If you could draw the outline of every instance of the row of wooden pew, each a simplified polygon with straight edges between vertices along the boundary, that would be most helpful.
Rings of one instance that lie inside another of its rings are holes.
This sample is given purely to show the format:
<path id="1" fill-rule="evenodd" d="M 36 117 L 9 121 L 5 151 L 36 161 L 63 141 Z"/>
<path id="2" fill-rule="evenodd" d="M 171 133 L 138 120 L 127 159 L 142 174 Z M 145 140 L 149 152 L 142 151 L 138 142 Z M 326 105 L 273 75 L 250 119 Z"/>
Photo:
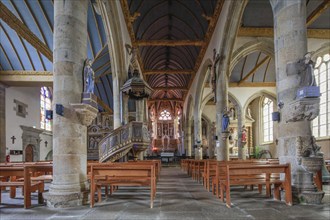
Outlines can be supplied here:
<path id="1" fill-rule="evenodd" d="M 274 159 L 266 160 L 239 160 L 227 161 L 205 160 L 186 159 L 181 161 L 181 169 L 198 182 L 202 181 L 204 187 L 223 201 L 226 201 L 227 207 L 231 207 L 231 197 L 230 188 L 235 185 L 250 186 L 257 185 L 260 192 L 265 185 L 267 196 L 271 196 L 271 186 L 274 190 L 274 199 L 280 199 L 280 190 L 285 190 L 285 200 L 287 205 L 292 205 L 291 178 L 291 171 L 290 164 L 279 164 L 278 160 Z M 280 178 L 280 174 L 284 174 L 284 179 Z"/>
<path id="2" fill-rule="evenodd" d="M 153 208 L 153 202 L 156 195 L 156 184 L 159 177 L 161 166 L 160 160 L 147 160 L 145 161 L 137 161 L 117 163 L 90 163 L 88 168 L 89 172 L 90 183 L 90 206 L 94 208 L 95 200 L 95 192 L 97 192 L 97 198 L 99 203 L 101 200 L 101 187 L 105 187 L 106 196 L 108 191 L 108 187 L 110 187 L 110 194 L 120 186 L 145 186 L 150 187 L 150 208 Z"/>
<path id="3" fill-rule="evenodd" d="M 146 161 L 134 161 L 119 163 L 109 163 L 87 162 L 87 176 L 90 183 L 90 206 L 93 207 L 95 203 L 95 194 L 97 191 L 97 198 L 100 203 L 101 199 L 101 187 L 105 187 L 106 196 L 108 193 L 108 187 L 110 187 L 110 194 L 120 186 L 146 186 L 150 187 L 150 207 L 153 208 L 153 203 L 156 193 L 156 184 L 160 174 L 161 166 L 160 160 L 150 160 Z M 6 187 L 10 187 L 10 198 L 16 198 L 16 188 L 20 187 L 23 189 L 24 201 L 24 208 L 31 208 L 31 193 L 38 191 L 38 203 L 42 205 L 43 201 L 42 193 L 45 191 L 44 187 L 45 181 L 52 181 L 52 174 L 53 166 L 51 161 L 49 162 L 15 163 L 7 163 L 0 164 L 0 204 L 1 202 L 1 191 L 6 189 Z"/>
<path id="4" fill-rule="evenodd" d="M 43 198 L 42 194 L 44 191 L 44 187 L 45 181 L 52 179 L 51 172 L 52 174 L 52 167 L 53 167 L 51 162 L 34 162 L 29 163 L 0 163 L 0 204 L 1 202 L 2 192 L 6 187 L 10 187 L 10 198 L 16 198 L 16 188 L 21 188 L 24 196 L 24 208 L 31 208 L 31 193 L 38 191 L 38 203 L 41 204 L 43 203 Z"/>

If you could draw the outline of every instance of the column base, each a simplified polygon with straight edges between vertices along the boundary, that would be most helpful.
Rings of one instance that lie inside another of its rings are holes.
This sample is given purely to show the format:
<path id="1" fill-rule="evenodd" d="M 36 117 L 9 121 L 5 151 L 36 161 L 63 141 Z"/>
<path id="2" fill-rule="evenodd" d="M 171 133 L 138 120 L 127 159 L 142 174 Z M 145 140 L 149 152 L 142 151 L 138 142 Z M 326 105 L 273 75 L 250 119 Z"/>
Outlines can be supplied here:
<path id="1" fill-rule="evenodd" d="M 47 206 L 51 208 L 61 208 L 76 207 L 80 206 L 87 205 L 89 201 L 88 199 L 89 191 L 86 190 L 86 191 L 75 193 L 58 194 L 54 194 L 49 192 L 45 193 L 42 193 L 46 201 L 47 199 Z"/>
<path id="2" fill-rule="evenodd" d="M 203 151 L 202 147 L 198 147 L 196 148 L 195 149 L 195 160 L 202 160 L 203 158 Z"/>

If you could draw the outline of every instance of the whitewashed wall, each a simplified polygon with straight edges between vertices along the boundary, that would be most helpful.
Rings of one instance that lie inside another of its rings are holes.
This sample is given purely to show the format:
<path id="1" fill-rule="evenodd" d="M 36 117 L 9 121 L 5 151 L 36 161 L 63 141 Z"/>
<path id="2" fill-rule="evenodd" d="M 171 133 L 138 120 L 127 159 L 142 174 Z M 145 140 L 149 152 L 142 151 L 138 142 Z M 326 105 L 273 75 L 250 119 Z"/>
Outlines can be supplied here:
<path id="1" fill-rule="evenodd" d="M 5 115 L 6 123 L 6 149 L 7 147 L 6 153 L 8 154 L 10 150 L 23 150 L 22 141 L 22 130 L 19 125 L 23 125 L 33 127 L 40 129 L 40 88 L 34 87 L 7 87 L 6 90 L 6 99 L 5 97 L 6 105 L 6 117 Z M 52 138 L 48 135 L 44 135 L 43 141 L 42 139 L 40 150 L 40 159 L 43 160 L 51 149 L 52 143 Z M 16 115 L 16 111 L 13 108 L 17 106 L 14 102 L 15 99 L 29 106 L 26 108 L 27 114 L 25 118 L 20 116 Z M 22 155 L 11 155 L 11 161 L 22 161 Z M 45 148 L 44 143 L 45 139 L 49 143 L 47 148 Z M 14 144 L 12 142 L 11 136 L 16 136 Z"/>

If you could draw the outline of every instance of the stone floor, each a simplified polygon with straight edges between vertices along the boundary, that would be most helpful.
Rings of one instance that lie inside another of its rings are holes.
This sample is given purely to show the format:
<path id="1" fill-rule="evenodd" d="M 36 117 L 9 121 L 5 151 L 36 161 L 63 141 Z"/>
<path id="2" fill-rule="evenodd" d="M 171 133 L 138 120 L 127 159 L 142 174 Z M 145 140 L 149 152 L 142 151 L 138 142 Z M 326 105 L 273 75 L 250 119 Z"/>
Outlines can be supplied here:
<path id="1" fill-rule="evenodd" d="M 3 204 L 0 205 L 0 220 L 11 219 L 47 219 L 51 220 L 82 219 L 130 219 L 135 220 L 144 219 L 178 219 L 182 220 L 187 219 L 217 219 L 258 219 L 262 220 L 281 219 L 313 220 L 330 219 L 330 185 L 324 186 L 326 194 L 321 205 L 302 205 L 286 206 L 284 202 L 277 201 L 267 198 L 255 191 L 248 191 L 244 190 L 240 187 L 233 191 L 232 201 L 233 205 L 231 209 L 227 208 L 224 203 L 217 199 L 210 193 L 205 190 L 201 184 L 195 182 L 177 167 L 164 167 L 161 172 L 161 178 L 157 186 L 157 193 L 153 209 L 150 209 L 149 190 L 138 188 L 122 188 L 117 191 L 111 196 L 99 203 L 92 209 L 87 206 L 77 208 L 65 209 L 54 209 L 36 205 L 37 201 L 36 195 L 33 198 L 33 208 L 25 210 L 23 207 L 23 198 L 19 191 L 16 199 L 10 199 L 7 191 L 2 194 Z"/>

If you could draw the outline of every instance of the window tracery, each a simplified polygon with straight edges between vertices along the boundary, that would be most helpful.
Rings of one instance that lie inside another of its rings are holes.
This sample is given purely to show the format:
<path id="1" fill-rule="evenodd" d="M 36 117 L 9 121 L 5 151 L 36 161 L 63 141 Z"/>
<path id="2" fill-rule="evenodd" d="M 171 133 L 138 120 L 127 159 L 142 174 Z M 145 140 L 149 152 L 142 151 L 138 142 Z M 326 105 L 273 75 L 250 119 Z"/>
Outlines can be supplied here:
<path id="1" fill-rule="evenodd" d="M 319 86 L 321 95 L 320 100 L 320 112 L 318 117 L 313 120 L 312 125 L 313 135 L 316 137 L 326 137 L 330 136 L 330 80 L 330 54 L 328 53 L 318 57 L 315 64 L 314 69 L 314 73 L 317 86 Z"/>

